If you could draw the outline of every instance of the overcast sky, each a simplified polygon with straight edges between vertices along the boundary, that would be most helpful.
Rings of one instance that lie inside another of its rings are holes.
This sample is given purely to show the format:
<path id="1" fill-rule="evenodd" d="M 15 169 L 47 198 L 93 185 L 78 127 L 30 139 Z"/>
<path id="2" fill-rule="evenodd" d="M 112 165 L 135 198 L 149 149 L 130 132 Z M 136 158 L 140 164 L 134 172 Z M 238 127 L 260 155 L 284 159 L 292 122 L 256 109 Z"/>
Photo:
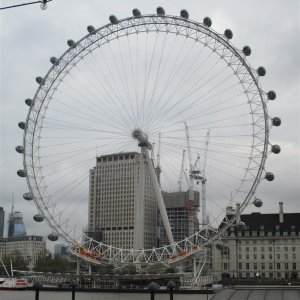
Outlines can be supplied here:
<path id="1" fill-rule="evenodd" d="M 107 23 L 109 15 L 114 14 L 120 18 L 131 16 L 133 8 L 138 8 L 145 14 L 156 13 L 156 6 L 163 6 L 168 14 L 178 15 L 182 8 L 189 10 L 190 18 L 201 22 L 205 16 L 211 17 L 214 30 L 221 32 L 230 27 L 234 35 L 233 42 L 239 49 L 248 44 L 253 49 L 249 61 L 252 67 L 265 66 L 267 73 L 261 82 L 265 91 L 272 89 L 277 92 L 277 99 L 268 105 L 269 116 L 280 116 L 283 126 L 272 128 L 270 138 L 271 144 L 279 144 L 282 150 L 279 155 L 270 155 L 265 168 L 275 174 L 274 182 L 263 181 L 258 189 L 257 196 L 264 200 L 264 207 L 259 211 L 272 213 L 278 211 L 278 202 L 283 200 L 285 212 L 300 212 L 300 196 L 299 192 L 300 178 L 299 172 L 300 166 L 299 152 L 300 126 L 299 86 L 300 52 L 299 42 L 300 32 L 300 9 L 298 0 L 283 1 L 279 0 L 224 1 L 174 0 L 147 1 L 143 0 L 113 0 L 109 1 L 89 0 L 52 0 L 45 11 L 41 10 L 38 5 L 25 6 L 1 11 L 1 146 L 1 175 L 0 206 L 4 207 L 7 216 L 11 208 L 12 192 L 14 196 L 15 210 L 23 212 L 28 233 L 45 235 L 50 231 L 45 224 L 37 226 L 32 219 L 32 215 L 36 213 L 36 209 L 22 198 L 23 193 L 27 191 L 26 181 L 16 175 L 16 171 L 22 168 L 22 156 L 15 152 L 15 145 L 21 145 L 23 132 L 18 127 L 18 122 L 25 120 L 28 107 L 24 105 L 24 100 L 33 96 L 37 87 L 35 77 L 46 73 L 50 67 L 49 60 L 51 56 L 60 56 L 67 48 L 66 41 L 71 38 L 77 40 L 86 34 L 86 27 L 91 24 L 98 28 Z M 26 1 L 0 0 L 1 7 L 11 4 L 22 3 Z M 246 212 L 253 211 L 253 207 Z"/>

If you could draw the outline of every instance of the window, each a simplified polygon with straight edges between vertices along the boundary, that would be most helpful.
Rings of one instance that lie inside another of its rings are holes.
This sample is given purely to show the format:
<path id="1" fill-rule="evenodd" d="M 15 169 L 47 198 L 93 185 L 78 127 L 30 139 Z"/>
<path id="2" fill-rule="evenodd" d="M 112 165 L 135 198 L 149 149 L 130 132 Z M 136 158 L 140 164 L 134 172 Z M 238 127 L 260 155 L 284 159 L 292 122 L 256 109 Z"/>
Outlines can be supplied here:
<path id="1" fill-rule="evenodd" d="M 273 264 L 271 263 L 269 263 L 269 269 L 272 270 L 273 268 Z"/>
<path id="2" fill-rule="evenodd" d="M 281 269 L 280 263 L 277 263 L 277 270 Z"/>
<path id="3" fill-rule="evenodd" d="M 257 254 L 254 254 L 253 257 L 255 259 L 257 259 Z"/>
<path id="4" fill-rule="evenodd" d="M 249 263 L 246 263 L 246 270 L 249 270 Z"/>
<path id="5" fill-rule="evenodd" d="M 257 263 L 254 263 L 253 267 L 255 271 L 256 269 L 257 271 Z"/>
<path id="6" fill-rule="evenodd" d="M 289 269 L 288 262 L 287 262 L 283 265 L 285 265 L 285 270 L 288 270 Z"/>
<path id="7" fill-rule="evenodd" d="M 261 254 L 261 259 L 265 259 L 265 255 L 263 254 Z"/>
<path id="8" fill-rule="evenodd" d="M 239 263 L 239 268 L 241 271 L 242 267 L 242 263 Z"/>
<path id="9" fill-rule="evenodd" d="M 272 259 L 272 254 L 269 254 L 269 259 Z"/>
<path id="10" fill-rule="evenodd" d="M 256 252 L 257 251 L 257 247 L 253 247 L 253 251 Z"/>
<path id="11" fill-rule="evenodd" d="M 265 270 L 265 263 L 261 263 L 261 269 L 264 270 Z"/>
<path id="12" fill-rule="evenodd" d="M 294 263 L 296 262 L 292 263 L 292 269 L 294 270 L 298 269 L 296 267 L 296 263 Z"/>

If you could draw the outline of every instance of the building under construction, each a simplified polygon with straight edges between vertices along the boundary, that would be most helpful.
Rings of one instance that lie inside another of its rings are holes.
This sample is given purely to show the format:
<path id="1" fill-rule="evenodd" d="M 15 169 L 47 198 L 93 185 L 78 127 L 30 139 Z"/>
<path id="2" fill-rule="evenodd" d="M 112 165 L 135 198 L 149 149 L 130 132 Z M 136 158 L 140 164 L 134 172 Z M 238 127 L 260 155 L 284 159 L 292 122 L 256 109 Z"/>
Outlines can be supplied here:
<path id="1" fill-rule="evenodd" d="M 187 237 L 191 236 L 191 235 L 199 230 L 199 221 L 198 217 L 200 192 L 195 191 L 191 190 L 184 192 L 162 192 L 162 194 L 167 212 L 174 240 L 175 241 L 180 241 Z M 167 245 L 169 244 L 164 227 L 161 220 L 159 220 L 160 237 L 159 238 L 159 246 Z"/>

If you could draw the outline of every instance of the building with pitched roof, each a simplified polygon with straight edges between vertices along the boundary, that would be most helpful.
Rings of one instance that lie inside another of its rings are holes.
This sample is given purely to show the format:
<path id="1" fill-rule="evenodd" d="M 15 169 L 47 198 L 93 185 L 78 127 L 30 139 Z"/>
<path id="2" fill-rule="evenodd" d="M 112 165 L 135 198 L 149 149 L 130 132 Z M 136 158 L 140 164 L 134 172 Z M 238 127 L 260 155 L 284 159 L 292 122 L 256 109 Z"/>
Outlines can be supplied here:
<path id="1" fill-rule="evenodd" d="M 226 277 L 251 278 L 259 277 L 262 278 L 285 278 L 289 279 L 296 278 L 300 278 L 300 213 L 283 213 L 283 203 L 279 202 L 279 213 L 273 214 L 263 214 L 255 212 L 251 214 L 247 214 L 241 215 L 241 221 L 245 223 L 244 228 L 232 227 L 228 229 L 223 237 L 223 246 L 221 250 L 213 247 L 213 265 L 212 263 L 213 272 L 220 274 Z"/>

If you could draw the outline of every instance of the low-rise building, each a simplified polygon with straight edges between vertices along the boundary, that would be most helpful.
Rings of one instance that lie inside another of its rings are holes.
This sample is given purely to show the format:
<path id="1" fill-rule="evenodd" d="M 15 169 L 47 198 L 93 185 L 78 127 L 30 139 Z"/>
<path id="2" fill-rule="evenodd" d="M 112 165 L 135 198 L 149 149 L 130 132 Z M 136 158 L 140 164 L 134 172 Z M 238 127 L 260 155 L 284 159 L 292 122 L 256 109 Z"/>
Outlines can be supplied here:
<path id="1" fill-rule="evenodd" d="M 224 244 L 221 251 L 214 247 L 213 250 L 213 272 L 220 274 L 227 277 L 250 278 L 260 277 L 261 278 L 285 278 L 289 279 L 296 278 L 300 278 L 300 213 L 284 213 L 282 201 L 280 205 L 279 213 L 275 214 L 268 214 L 254 213 L 241 215 L 241 221 L 245 223 L 244 228 L 233 227 L 229 228 L 225 233 L 222 240 Z"/>
<path id="2" fill-rule="evenodd" d="M 44 256 L 46 253 L 46 241 L 40 236 L 31 235 L 29 236 L 24 236 L 4 238 L 0 238 L 0 257 L 9 256 L 17 253 L 27 262 L 29 266 L 33 267 L 40 256 Z"/>

